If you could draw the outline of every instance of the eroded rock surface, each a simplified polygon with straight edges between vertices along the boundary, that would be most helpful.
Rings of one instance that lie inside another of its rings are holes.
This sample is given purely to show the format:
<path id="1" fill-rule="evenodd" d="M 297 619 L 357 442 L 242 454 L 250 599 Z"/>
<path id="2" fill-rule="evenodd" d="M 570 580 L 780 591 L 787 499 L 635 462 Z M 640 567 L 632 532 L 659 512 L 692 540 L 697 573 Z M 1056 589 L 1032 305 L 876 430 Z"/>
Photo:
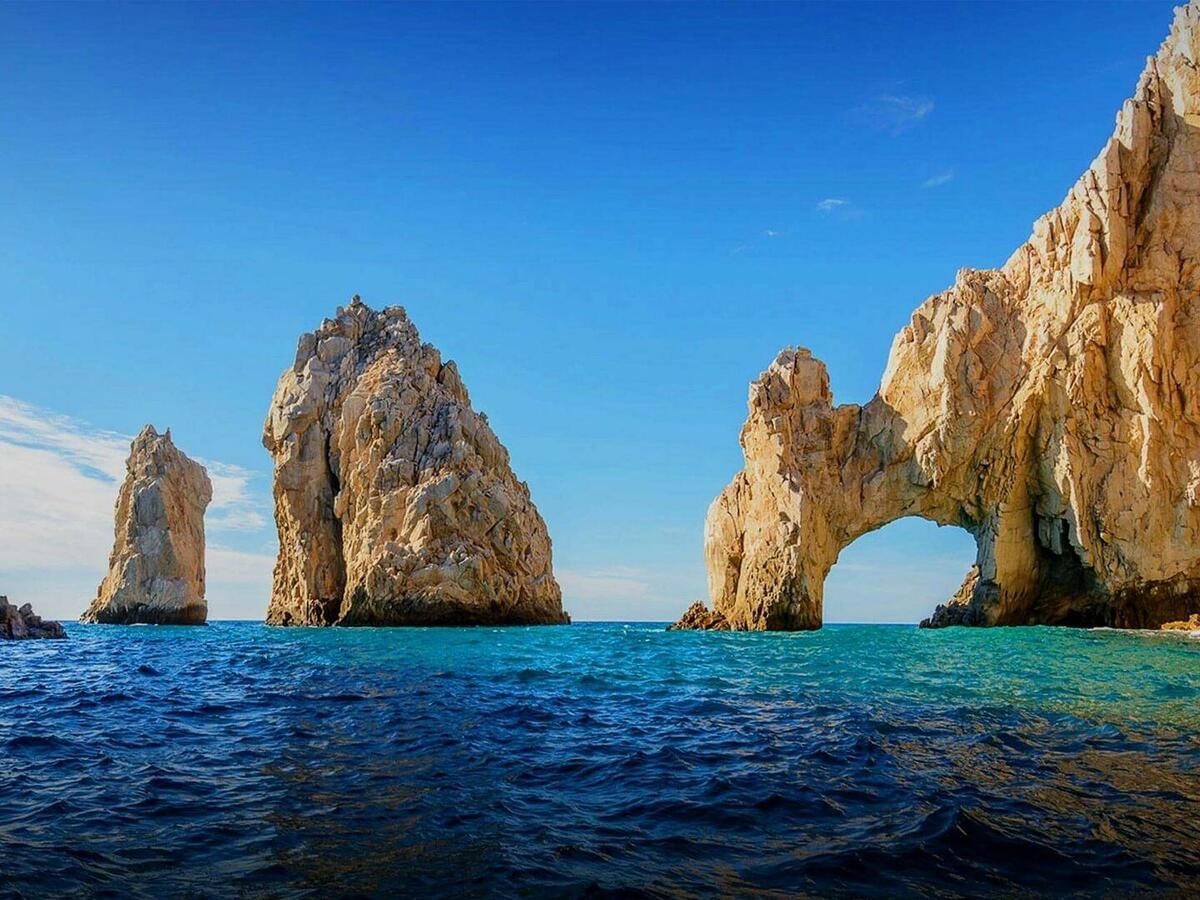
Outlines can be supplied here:
<path id="1" fill-rule="evenodd" d="M 1054 624 L 1153 627 L 1197 609 L 1200 588 L 1200 3 L 1179 9 L 1170 34 L 1117 116 L 1115 133 L 1061 204 L 1034 224 L 1032 236 L 998 271 L 962 270 L 950 289 L 923 302 L 894 342 L 878 394 L 869 404 L 833 406 L 826 367 L 805 350 L 786 349 L 750 388 L 749 415 L 741 434 L 746 467 L 715 500 L 706 522 L 706 554 L 713 607 L 736 629 L 807 629 L 821 626 L 823 581 L 843 548 L 860 536 L 907 515 L 965 528 L 978 540 L 977 569 L 951 603 L 935 612 L 928 624 Z"/>
<path id="2" fill-rule="evenodd" d="M 1200 614 L 1192 614 L 1187 620 L 1166 622 L 1161 625 L 1161 630 L 1175 631 L 1200 632 Z"/>
<path id="3" fill-rule="evenodd" d="M 205 468 L 175 448 L 169 430 L 161 436 L 148 424 L 132 443 L 125 480 L 120 489 L 115 511 L 115 539 L 107 575 L 81 621 L 105 624 L 204 624 L 206 620 L 204 513 L 212 498 L 212 487 Z"/>
<path id="4" fill-rule="evenodd" d="M 280 377 L 262 438 L 275 463 L 274 497 L 280 547 L 267 623 L 283 625 L 404 625 L 555 624 L 567 622 L 551 563 L 551 542 L 526 486 L 513 475 L 507 454 L 482 414 L 474 412 L 456 367 L 420 338 L 401 306 L 372 311 L 358 299 L 300 340 L 294 365 Z"/>
<path id="5" fill-rule="evenodd" d="M 684 614 L 676 624 L 669 626 L 668 630 L 731 630 L 728 622 L 723 615 L 707 608 L 703 602 L 697 600 L 686 610 Z"/>
<path id="6" fill-rule="evenodd" d="M 0 595 L 0 640 L 47 639 L 63 639 L 67 636 L 62 625 L 55 621 L 45 621 L 33 612 L 31 605 L 27 603 L 19 607 L 9 603 L 7 597 Z"/>

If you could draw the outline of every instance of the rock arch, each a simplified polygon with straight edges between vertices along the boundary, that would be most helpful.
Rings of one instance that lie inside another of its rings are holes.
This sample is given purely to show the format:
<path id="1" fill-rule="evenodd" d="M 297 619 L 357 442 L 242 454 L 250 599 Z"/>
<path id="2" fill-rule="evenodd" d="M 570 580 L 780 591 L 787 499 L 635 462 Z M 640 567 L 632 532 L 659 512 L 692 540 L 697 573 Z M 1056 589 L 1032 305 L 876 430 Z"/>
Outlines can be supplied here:
<path id="1" fill-rule="evenodd" d="M 827 369 L 805 349 L 785 349 L 750 388 L 749 415 L 740 435 L 746 466 L 710 506 L 705 537 L 710 594 L 717 616 L 738 629 L 808 629 L 821 627 L 824 580 L 841 550 L 861 535 L 909 514 L 967 529 L 977 540 L 977 560 L 956 597 L 936 611 L 928 624 L 1049 624 L 1152 626 L 1200 607 L 1200 2 L 1179 9 L 1171 33 L 1117 116 L 1115 134 L 1059 207 L 1036 221 L 1031 238 L 997 271 L 960 270 L 952 288 L 923 302 L 894 341 L 878 394 L 866 405 L 833 406 Z"/>

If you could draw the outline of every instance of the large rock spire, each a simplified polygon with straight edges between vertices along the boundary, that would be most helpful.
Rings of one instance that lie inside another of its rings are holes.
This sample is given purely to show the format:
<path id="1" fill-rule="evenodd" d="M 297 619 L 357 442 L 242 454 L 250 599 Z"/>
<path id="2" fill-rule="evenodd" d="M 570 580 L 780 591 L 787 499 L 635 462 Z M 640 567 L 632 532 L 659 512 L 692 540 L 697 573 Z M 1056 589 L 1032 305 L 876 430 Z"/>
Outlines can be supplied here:
<path id="1" fill-rule="evenodd" d="M 274 496 L 280 547 L 267 622 L 282 625 L 412 625 L 545 624 L 567 622 L 551 565 L 551 542 L 526 485 L 515 478 L 507 454 L 482 414 L 474 412 L 456 367 L 420 338 L 401 306 L 374 311 L 355 298 L 315 332 L 301 336 L 294 365 L 281 375 L 266 422 L 263 441 L 275 462 Z"/>

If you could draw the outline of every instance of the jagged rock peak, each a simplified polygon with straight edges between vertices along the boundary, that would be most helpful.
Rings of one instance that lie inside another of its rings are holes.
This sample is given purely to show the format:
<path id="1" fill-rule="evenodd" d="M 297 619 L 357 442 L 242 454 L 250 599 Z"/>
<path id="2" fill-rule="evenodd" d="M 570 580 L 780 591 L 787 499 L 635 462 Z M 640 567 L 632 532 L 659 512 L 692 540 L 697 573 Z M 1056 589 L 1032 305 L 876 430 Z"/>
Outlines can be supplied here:
<path id="1" fill-rule="evenodd" d="M 749 415 L 740 435 L 746 466 L 714 502 L 706 522 L 706 555 L 713 608 L 737 629 L 803 629 L 821 626 L 824 579 L 843 548 L 867 532 L 910 514 L 965 529 L 977 538 L 977 562 L 954 598 L 931 615 L 927 625 L 1035 623 L 1145 627 L 1188 616 L 1200 594 L 1200 66 L 1200 2 L 1177 9 L 1172 31 L 1117 114 L 1114 134 L 1059 207 L 1037 220 L 1030 238 L 999 271 L 962 270 L 949 290 L 925 300 L 894 341 L 878 394 L 866 405 L 833 406 L 826 367 L 804 350 L 787 350 L 750 386 Z"/>
<path id="2" fill-rule="evenodd" d="M 280 546 L 267 622 L 282 625 L 394 625 L 547 624 L 568 622 L 552 570 L 550 538 L 525 485 L 512 473 L 508 455 L 481 413 L 475 412 L 453 361 L 443 362 L 437 349 L 423 341 L 401 306 L 374 311 L 357 296 L 315 332 L 300 337 L 293 367 L 281 376 L 265 423 L 263 441 L 274 460 L 275 515 Z"/>
<path id="3" fill-rule="evenodd" d="M 206 620 L 204 513 L 212 498 L 212 486 L 205 468 L 175 448 L 169 429 L 162 436 L 149 424 L 132 441 L 125 480 L 120 489 L 115 510 L 115 539 L 108 572 L 81 621 L 105 624 L 204 624 Z"/>
<path id="4" fill-rule="evenodd" d="M 19 607 L 9 603 L 7 596 L 0 596 L 0 640 L 49 639 L 62 639 L 67 637 L 63 626 L 55 621 L 45 621 L 33 612 L 31 605 L 27 603 Z"/>

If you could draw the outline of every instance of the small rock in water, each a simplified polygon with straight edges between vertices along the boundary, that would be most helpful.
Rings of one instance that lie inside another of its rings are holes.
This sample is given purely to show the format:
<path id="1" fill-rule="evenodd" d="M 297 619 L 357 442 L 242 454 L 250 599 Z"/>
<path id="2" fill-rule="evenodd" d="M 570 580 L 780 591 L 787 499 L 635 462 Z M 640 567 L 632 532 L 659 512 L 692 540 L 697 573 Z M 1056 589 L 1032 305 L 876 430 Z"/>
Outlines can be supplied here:
<path id="1" fill-rule="evenodd" d="M 668 630 L 731 630 L 729 623 L 721 613 L 709 610 L 702 601 L 695 601 L 685 612 L 678 622 L 668 627 Z"/>
<path id="2" fill-rule="evenodd" d="M 1191 614 L 1187 620 L 1167 622 L 1161 625 L 1161 630 L 1174 631 L 1200 631 L 1200 614 Z"/>
<path id="3" fill-rule="evenodd" d="M 55 621 L 45 621 L 33 612 L 30 603 L 24 604 L 19 608 L 9 603 L 7 597 L 0 595 L 0 640 L 43 639 L 62 639 L 67 637 L 61 624 Z"/>

